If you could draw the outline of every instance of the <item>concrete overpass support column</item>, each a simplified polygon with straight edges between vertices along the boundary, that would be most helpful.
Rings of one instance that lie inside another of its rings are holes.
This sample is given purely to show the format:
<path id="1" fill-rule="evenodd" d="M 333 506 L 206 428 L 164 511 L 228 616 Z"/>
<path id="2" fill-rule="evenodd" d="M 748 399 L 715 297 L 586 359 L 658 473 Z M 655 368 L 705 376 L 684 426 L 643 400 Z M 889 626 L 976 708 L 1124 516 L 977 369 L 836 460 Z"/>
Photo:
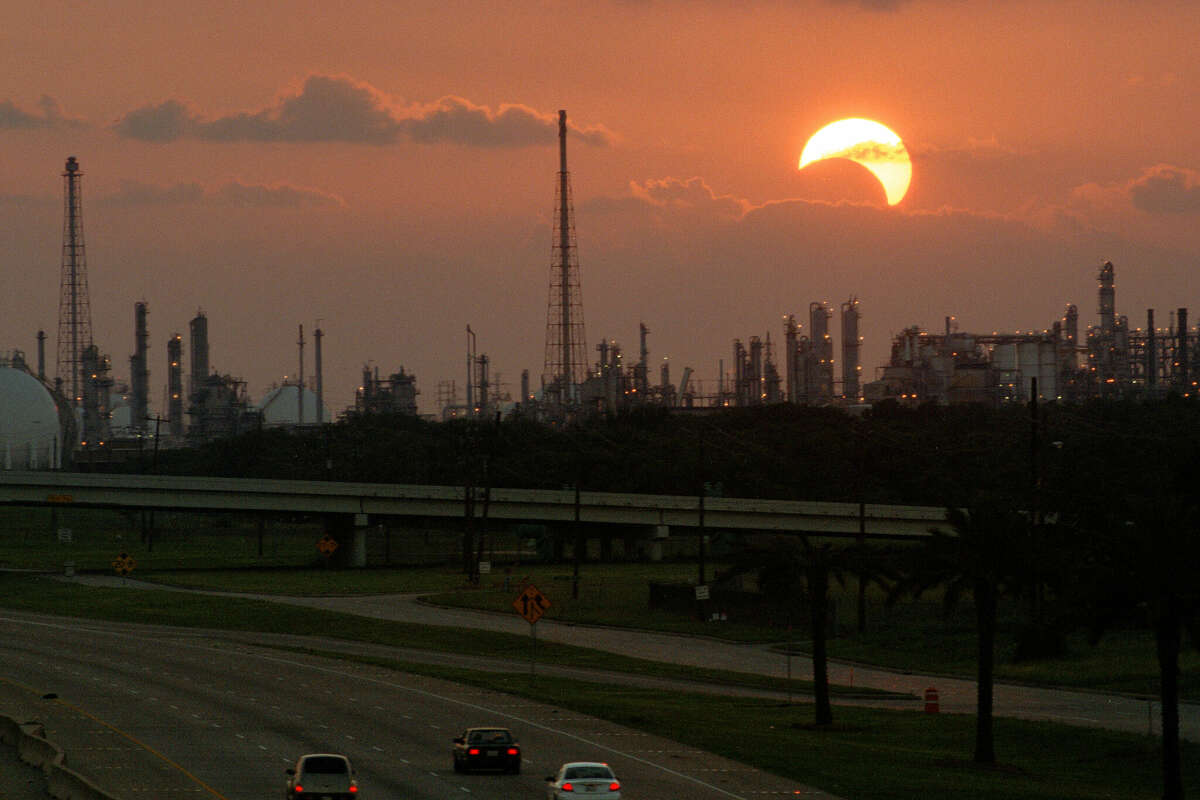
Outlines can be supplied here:
<path id="1" fill-rule="evenodd" d="M 355 514 L 355 525 L 351 541 L 351 547 L 348 559 L 348 566 L 362 568 L 367 566 L 367 548 L 368 514 Z"/>
<path id="2" fill-rule="evenodd" d="M 649 559 L 654 562 L 662 561 L 664 554 L 664 542 L 669 536 L 669 526 L 664 524 L 652 526 L 651 539 L 648 551 Z"/>

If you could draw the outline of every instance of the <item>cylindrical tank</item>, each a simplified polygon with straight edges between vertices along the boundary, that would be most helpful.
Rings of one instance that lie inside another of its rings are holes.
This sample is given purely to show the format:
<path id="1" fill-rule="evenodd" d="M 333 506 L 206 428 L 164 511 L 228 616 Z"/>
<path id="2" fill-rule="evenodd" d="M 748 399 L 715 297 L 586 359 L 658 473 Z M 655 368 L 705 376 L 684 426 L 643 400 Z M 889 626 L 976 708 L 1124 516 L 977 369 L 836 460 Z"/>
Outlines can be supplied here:
<path id="1" fill-rule="evenodd" d="M 0 469 L 31 470 L 60 468 L 63 440 L 57 406 L 49 390 L 26 370 L 9 367 L 0 367 Z"/>

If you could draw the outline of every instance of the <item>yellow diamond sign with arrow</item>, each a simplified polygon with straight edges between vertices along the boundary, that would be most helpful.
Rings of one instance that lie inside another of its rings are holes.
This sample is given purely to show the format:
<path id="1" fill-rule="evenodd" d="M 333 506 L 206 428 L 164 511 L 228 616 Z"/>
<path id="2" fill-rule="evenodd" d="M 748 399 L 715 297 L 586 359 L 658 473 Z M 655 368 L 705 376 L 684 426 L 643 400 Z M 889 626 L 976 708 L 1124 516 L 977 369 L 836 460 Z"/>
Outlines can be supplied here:
<path id="1" fill-rule="evenodd" d="M 531 624 L 536 623 L 550 606 L 548 599 L 533 585 L 529 585 L 523 591 L 513 602 L 513 607 Z"/>

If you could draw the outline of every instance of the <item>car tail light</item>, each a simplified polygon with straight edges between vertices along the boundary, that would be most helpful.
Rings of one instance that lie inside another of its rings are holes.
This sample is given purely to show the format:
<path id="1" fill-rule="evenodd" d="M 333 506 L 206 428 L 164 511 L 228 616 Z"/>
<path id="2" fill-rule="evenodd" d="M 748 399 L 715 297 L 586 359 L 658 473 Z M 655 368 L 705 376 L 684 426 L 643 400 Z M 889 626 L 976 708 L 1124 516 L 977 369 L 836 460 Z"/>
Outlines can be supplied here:
<path id="1" fill-rule="evenodd" d="M 573 792 L 573 785 L 569 782 L 565 782 L 567 783 L 562 784 L 561 790 L 567 792 Z"/>
<path id="2" fill-rule="evenodd" d="M 513 748 L 509 747 L 507 751 L 507 754 L 511 756 L 512 755 L 516 755 L 520 752 L 517 748 Z"/>
<path id="3" fill-rule="evenodd" d="M 620 790 L 620 783 L 615 781 L 610 784 L 608 788 L 610 792 L 615 792 Z"/>
<path id="4" fill-rule="evenodd" d="M 469 755 L 479 755 L 480 753 L 480 749 L 478 748 L 471 748 L 467 751 Z"/>

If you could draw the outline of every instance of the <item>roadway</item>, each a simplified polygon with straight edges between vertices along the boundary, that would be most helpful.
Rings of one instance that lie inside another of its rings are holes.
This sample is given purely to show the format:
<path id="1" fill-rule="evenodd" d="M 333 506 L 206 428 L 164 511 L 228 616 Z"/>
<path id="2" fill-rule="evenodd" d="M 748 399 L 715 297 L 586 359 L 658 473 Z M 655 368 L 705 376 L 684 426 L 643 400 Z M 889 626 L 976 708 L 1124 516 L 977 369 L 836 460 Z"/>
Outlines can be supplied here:
<path id="1" fill-rule="evenodd" d="M 611 763 L 632 797 L 687 797 L 699 800 L 744 800 L 782 794 L 831 798 L 818 790 L 651 735 L 511 696 L 335 659 L 290 654 L 260 645 L 267 637 L 82 620 L 0 610 L 0 703 L 11 716 L 43 723 L 47 737 L 64 748 L 72 767 L 118 797 L 197 797 L 237 800 L 273 796 L 283 788 L 285 770 L 301 752 L 344 751 L 356 763 L 365 797 L 443 800 L 471 794 L 516 800 L 545 797 L 544 777 L 566 760 L 603 760 Z M 458 775 L 451 770 L 451 737 L 473 724 L 503 724 L 515 730 L 526 754 L 522 775 Z M 334 642 L 305 638 L 306 646 L 333 649 Z M 298 643 L 294 637 L 279 637 L 277 643 Z"/>
<path id="2" fill-rule="evenodd" d="M 352 518 L 360 532 L 376 521 L 393 518 L 461 518 L 464 514 L 465 487 L 151 475 L 138 475 L 0 470 L 0 505 L 215 511 L 263 514 L 280 513 L 311 513 Z M 587 524 L 653 529 L 660 536 L 672 529 L 771 531 L 839 536 L 926 537 L 930 528 L 945 522 L 945 509 L 938 507 L 705 497 L 702 511 L 699 497 L 627 493 L 583 492 L 494 487 L 489 491 L 488 515 L 491 520 L 559 525 L 580 521 Z M 482 490 L 476 488 L 475 516 L 483 514 Z"/>

